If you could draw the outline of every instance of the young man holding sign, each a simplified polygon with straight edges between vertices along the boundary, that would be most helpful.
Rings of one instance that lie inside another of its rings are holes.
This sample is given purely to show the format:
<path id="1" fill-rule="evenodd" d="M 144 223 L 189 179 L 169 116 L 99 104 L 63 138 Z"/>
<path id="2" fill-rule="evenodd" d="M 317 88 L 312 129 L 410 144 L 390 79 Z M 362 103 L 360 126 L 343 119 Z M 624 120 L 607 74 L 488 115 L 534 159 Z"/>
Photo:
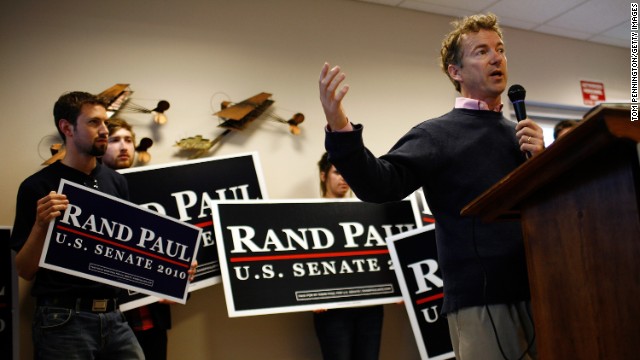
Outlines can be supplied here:
<path id="1" fill-rule="evenodd" d="M 11 247 L 17 252 L 16 265 L 19 276 L 27 280 L 34 280 L 31 294 L 36 298 L 37 306 L 33 323 L 34 359 L 90 359 L 97 358 L 144 359 L 141 347 L 117 306 L 116 298 L 120 289 L 90 280 L 38 267 L 50 221 L 63 213 L 70 203 L 65 195 L 54 192 L 62 178 L 120 198 L 128 199 L 128 187 L 124 177 L 99 163 L 96 158 L 105 154 L 108 138 L 106 104 L 96 96 L 83 92 L 73 92 L 61 95 L 54 107 L 54 118 L 56 126 L 66 145 L 66 154 L 63 159 L 52 164 L 29 177 L 21 184 L 17 198 L 16 216 L 11 239 Z"/>

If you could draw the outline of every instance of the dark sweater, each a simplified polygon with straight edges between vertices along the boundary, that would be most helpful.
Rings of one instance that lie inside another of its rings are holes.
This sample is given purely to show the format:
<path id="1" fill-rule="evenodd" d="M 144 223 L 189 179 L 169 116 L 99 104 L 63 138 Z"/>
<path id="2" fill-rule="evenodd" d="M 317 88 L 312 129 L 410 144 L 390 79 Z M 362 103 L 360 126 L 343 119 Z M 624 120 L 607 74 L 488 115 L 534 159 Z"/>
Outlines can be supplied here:
<path id="1" fill-rule="evenodd" d="M 331 160 L 361 200 L 378 203 L 402 199 L 417 189 L 423 187 L 428 204 L 436 220 L 436 234 L 439 262 L 444 280 L 444 304 L 442 312 L 446 314 L 466 307 L 500 303 L 510 303 L 530 299 L 521 227 L 519 222 L 486 224 L 476 219 L 460 216 L 460 209 L 526 160 L 520 151 L 515 135 L 515 124 L 496 112 L 461 109 L 455 109 L 441 117 L 423 122 L 412 129 L 385 155 L 377 159 L 364 146 L 362 138 L 362 126 L 356 125 L 353 132 L 327 132 L 325 145 Z M 486 289 L 483 285 L 486 272 Z"/>

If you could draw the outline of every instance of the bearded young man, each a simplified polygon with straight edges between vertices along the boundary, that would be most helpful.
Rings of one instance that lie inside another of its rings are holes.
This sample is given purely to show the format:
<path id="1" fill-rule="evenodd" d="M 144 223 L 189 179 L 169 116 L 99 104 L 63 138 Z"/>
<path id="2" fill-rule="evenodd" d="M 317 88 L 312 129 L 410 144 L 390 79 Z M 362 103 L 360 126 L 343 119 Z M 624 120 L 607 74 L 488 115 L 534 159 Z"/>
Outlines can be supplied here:
<path id="1" fill-rule="evenodd" d="M 62 214 L 70 203 L 65 195 L 56 193 L 60 180 L 65 179 L 123 199 L 128 199 L 128 189 L 125 177 L 97 162 L 97 157 L 103 155 L 107 147 L 108 138 L 106 104 L 94 95 L 84 92 L 70 92 L 60 97 L 54 106 L 54 122 L 66 145 L 66 153 L 63 159 L 52 164 L 27 178 L 20 186 L 17 198 L 16 216 L 11 238 L 11 246 L 16 252 L 16 266 L 19 276 L 27 280 L 34 280 L 31 292 L 37 303 L 32 327 L 33 333 L 34 359 L 92 359 L 97 358 L 144 359 L 141 347 L 117 306 L 118 288 L 86 279 L 39 267 L 39 262 L 50 221 Z"/>

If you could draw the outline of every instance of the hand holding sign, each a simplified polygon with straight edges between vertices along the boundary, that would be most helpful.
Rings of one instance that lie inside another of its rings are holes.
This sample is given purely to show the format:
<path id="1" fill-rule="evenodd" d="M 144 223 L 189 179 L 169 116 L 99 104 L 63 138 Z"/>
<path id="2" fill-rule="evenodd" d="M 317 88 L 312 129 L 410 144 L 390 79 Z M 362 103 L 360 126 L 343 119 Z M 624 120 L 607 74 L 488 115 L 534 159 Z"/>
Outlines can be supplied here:
<path id="1" fill-rule="evenodd" d="M 48 195 L 41 199 L 37 203 L 37 211 L 36 224 L 46 229 L 49 225 L 50 221 L 62 214 L 62 211 L 66 210 L 69 203 L 65 194 L 58 194 L 52 190 Z"/>
<path id="2" fill-rule="evenodd" d="M 198 248 L 201 229 L 86 187 L 62 179 L 58 193 L 66 194 L 68 202 L 61 214 L 50 225 L 45 242 L 44 250 L 40 260 L 40 266 L 97 281 L 182 303 L 186 302 L 188 281 L 195 275 L 194 261 Z M 59 210 L 50 208 L 52 214 Z"/>

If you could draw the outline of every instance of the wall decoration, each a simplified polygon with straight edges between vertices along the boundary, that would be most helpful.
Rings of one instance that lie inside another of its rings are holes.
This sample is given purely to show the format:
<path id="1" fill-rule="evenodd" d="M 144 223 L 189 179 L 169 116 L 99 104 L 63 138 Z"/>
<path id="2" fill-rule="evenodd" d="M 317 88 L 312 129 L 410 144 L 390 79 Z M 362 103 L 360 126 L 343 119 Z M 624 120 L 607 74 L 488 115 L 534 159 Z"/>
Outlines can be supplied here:
<path id="1" fill-rule="evenodd" d="M 154 109 L 150 109 L 132 102 L 130 97 L 133 92 L 130 88 L 128 84 L 116 84 L 97 95 L 99 96 L 108 99 L 109 106 L 108 109 L 109 117 L 112 117 L 121 112 L 143 113 L 152 114 L 152 118 L 155 124 L 164 125 L 168 120 L 164 112 L 170 108 L 170 103 L 165 100 L 158 101 L 157 105 Z"/>
<path id="2" fill-rule="evenodd" d="M 144 165 L 150 162 L 151 156 L 149 152 L 147 150 L 153 145 L 153 141 L 149 138 L 145 137 L 140 140 L 140 141 L 139 145 L 135 147 L 135 150 L 138 154 L 137 159 L 137 163 L 141 165 Z"/>
<path id="3" fill-rule="evenodd" d="M 270 98 L 272 94 L 263 92 L 238 103 L 233 103 L 229 101 L 221 101 L 221 110 L 214 114 L 220 119 L 220 124 L 217 126 L 225 129 L 222 133 L 212 140 L 205 138 L 201 135 L 197 135 L 179 140 L 175 144 L 181 149 L 181 153 L 190 158 L 196 158 L 205 154 L 224 137 L 233 131 L 242 131 L 252 122 L 263 115 L 268 108 L 275 102 Z M 300 134 L 299 124 L 303 122 L 305 117 L 302 113 L 296 113 L 291 119 L 287 120 L 273 114 L 267 114 L 268 118 L 277 122 L 287 124 L 291 133 L 294 135 Z"/>

